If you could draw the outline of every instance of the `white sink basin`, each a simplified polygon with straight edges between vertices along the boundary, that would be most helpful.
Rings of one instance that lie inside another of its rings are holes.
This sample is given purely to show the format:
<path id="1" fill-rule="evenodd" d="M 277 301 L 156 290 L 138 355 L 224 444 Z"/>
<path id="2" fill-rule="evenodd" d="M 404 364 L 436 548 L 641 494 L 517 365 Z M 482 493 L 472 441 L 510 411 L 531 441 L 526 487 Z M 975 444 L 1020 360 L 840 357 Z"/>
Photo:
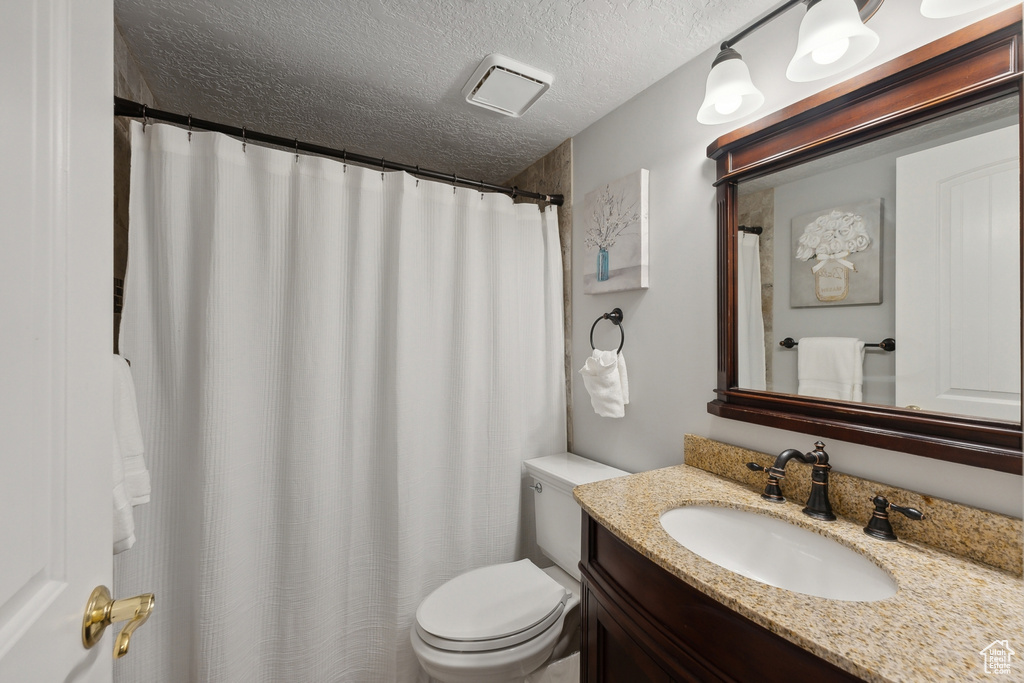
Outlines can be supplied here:
<path id="1" fill-rule="evenodd" d="M 895 581 L 883 570 L 866 557 L 845 546 L 819 534 L 772 517 L 742 510 L 711 506 L 686 506 L 667 511 L 660 518 L 661 524 L 671 537 L 696 554 L 726 569 L 766 584 L 796 592 L 836 600 L 859 601 L 876 601 L 895 595 L 897 588 Z"/>

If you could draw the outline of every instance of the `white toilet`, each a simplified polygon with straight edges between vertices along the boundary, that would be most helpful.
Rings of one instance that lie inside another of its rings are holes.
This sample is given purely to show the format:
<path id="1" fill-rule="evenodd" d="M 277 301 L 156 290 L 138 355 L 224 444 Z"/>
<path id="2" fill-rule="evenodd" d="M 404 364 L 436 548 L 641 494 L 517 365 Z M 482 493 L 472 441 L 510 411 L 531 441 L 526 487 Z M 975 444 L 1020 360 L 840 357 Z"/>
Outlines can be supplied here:
<path id="1" fill-rule="evenodd" d="M 444 683 L 502 683 L 525 677 L 553 656 L 558 657 L 575 637 L 579 623 L 580 508 L 571 495 L 573 486 L 625 475 L 629 473 L 567 453 L 527 460 L 524 465 L 534 480 L 537 542 L 544 554 L 558 565 L 541 569 L 528 560 L 482 567 L 453 578 L 429 595 L 419 606 L 411 636 L 413 648 L 424 670 L 433 678 Z"/>

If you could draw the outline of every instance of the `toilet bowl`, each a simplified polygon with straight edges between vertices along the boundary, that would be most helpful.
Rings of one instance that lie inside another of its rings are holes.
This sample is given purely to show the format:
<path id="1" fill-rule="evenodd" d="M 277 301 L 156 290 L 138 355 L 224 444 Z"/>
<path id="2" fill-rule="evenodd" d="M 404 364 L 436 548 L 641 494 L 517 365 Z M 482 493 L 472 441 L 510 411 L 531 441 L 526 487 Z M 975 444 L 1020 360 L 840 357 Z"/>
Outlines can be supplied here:
<path id="1" fill-rule="evenodd" d="M 445 683 L 502 683 L 526 676 L 552 657 L 561 638 L 567 617 L 579 609 L 579 583 L 556 566 L 540 570 L 529 559 L 518 562 L 488 566 L 457 577 L 440 588 L 421 604 L 411 636 L 413 648 L 424 669 L 432 678 Z"/>
<path id="2" fill-rule="evenodd" d="M 520 680 L 549 660 L 559 656 L 570 647 L 578 632 L 580 593 L 578 563 L 580 554 L 579 509 L 570 492 L 575 485 L 628 474 L 623 471 L 566 453 L 527 461 L 524 465 L 539 486 L 534 486 L 538 543 L 543 553 L 560 565 L 540 569 L 529 560 L 480 567 L 455 577 L 430 594 L 419 606 L 410 636 L 413 649 L 426 673 L 442 683 L 502 683 Z"/>

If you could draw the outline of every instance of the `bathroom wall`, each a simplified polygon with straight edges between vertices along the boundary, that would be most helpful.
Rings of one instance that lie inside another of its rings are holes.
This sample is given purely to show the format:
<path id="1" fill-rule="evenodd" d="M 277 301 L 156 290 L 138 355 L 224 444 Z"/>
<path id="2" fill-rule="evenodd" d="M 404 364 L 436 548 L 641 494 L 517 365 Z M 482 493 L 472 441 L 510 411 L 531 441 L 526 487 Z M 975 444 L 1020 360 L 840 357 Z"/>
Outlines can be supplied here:
<path id="1" fill-rule="evenodd" d="M 710 50 L 666 77 L 573 138 L 575 213 L 573 252 L 573 354 L 576 370 L 589 352 L 588 333 L 593 319 L 617 306 L 625 312 L 626 343 L 623 352 L 628 363 L 631 402 L 623 419 L 600 418 L 594 414 L 578 373 L 574 372 L 574 452 L 633 472 L 681 463 L 686 432 L 765 452 L 777 452 L 789 447 L 810 448 L 814 436 L 713 417 L 705 411 L 716 384 L 716 258 L 714 164 L 706 158 L 706 145 L 724 133 L 1016 3 L 1007 1 L 954 19 L 932 20 L 920 16 L 918 2 L 885 2 L 869 24 L 880 35 L 881 44 L 869 60 L 841 76 L 808 84 L 789 83 L 784 75 L 803 9 L 795 8 L 737 45 L 766 99 L 764 108 L 749 119 L 721 126 L 703 126 L 694 120 L 715 50 Z M 642 167 L 650 170 L 650 290 L 584 296 L 582 287 L 583 259 L 593 257 L 583 246 L 582 197 L 600 185 Z M 836 470 L 1019 517 L 1022 513 L 1022 478 L 1012 475 L 826 439 Z M 613 326 L 600 326 L 594 341 L 605 347 L 618 341 Z"/>
<path id="2" fill-rule="evenodd" d="M 897 337 L 895 296 L 896 288 L 896 166 L 898 157 L 1016 124 L 1017 116 L 995 118 L 925 142 L 904 141 L 903 146 L 858 163 L 842 164 L 837 168 L 776 186 L 774 190 L 774 217 L 777 235 L 774 270 L 778 291 L 774 299 L 774 321 L 778 332 L 776 338 L 814 336 L 848 336 L 874 342 L 887 337 Z M 790 282 L 794 269 L 811 267 L 795 260 L 792 239 L 793 219 L 808 212 L 857 203 L 872 199 L 882 199 L 881 257 L 881 303 L 864 305 L 796 308 L 790 306 Z M 863 396 L 866 403 L 895 405 L 895 378 L 899 354 L 869 348 L 865 354 Z M 776 369 L 773 390 L 785 393 L 797 393 L 797 352 L 779 346 L 777 339 L 771 351 Z"/>
<path id="3" fill-rule="evenodd" d="M 571 451 L 573 446 L 572 406 L 573 402 L 572 383 L 572 358 L 571 354 L 572 334 L 572 273 L 573 195 L 572 191 L 573 167 L 572 138 L 566 140 L 553 150 L 513 177 L 503 182 L 504 185 L 547 194 L 563 194 L 564 204 L 557 209 L 563 270 L 564 325 L 565 343 L 566 399 L 567 412 L 566 421 L 567 449 Z M 516 203 L 535 203 L 542 206 L 546 205 L 544 201 L 520 197 L 516 199 Z"/>
<path id="4" fill-rule="evenodd" d="M 117 352 L 120 321 L 120 302 L 127 265 L 128 251 L 128 207 L 130 184 L 130 166 L 131 152 L 129 119 L 114 117 L 114 276 L 115 288 L 114 319 L 114 351 Z M 124 40 L 119 29 L 115 23 L 114 38 L 114 79 L 115 95 L 153 106 L 158 104 L 136 60 Z"/>
<path id="5" fill-rule="evenodd" d="M 777 342 L 785 337 L 826 336 L 855 337 L 872 343 L 895 335 L 895 153 L 893 153 L 775 187 L 775 215 L 776 229 L 775 272 L 778 289 L 774 302 L 774 318 L 777 340 L 772 349 L 775 370 L 773 390 L 785 393 L 797 393 L 797 350 L 780 347 Z M 880 198 L 882 202 L 881 266 L 880 271 L 882 292 L 881 303 L 864 305 L 796 308 L 790 306 L 790 276 L 793 268 L 812 266 L 794 260 L 791 234 L 793 218 L 811 212 Z M 864 402 L 891 405 L 895 402 L 895 355 L 877 350 L 865 352 L 863 396 Z"/>

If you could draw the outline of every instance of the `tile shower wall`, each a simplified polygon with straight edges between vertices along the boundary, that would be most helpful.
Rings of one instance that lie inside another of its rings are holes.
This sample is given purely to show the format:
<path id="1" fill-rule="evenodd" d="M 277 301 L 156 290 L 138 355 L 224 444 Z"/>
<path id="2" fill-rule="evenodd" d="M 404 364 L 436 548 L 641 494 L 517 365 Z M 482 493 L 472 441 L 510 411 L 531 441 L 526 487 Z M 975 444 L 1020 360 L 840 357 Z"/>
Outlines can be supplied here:
<path id="1" fill-rule="evenodd" d="M 114 351 L 117 352 L 120 321 L 120 299 L 127 266 L 128 250 L 128 207 L 130 187 L 130 169 L 131 151 L 129 119 L 114 116 L 114 279 L 115 283 L 114 336 Z M 115 24 L 114 39 L 114 75 L 115 95 L 153 106 L 157 103 L 138 64 L 121 35 L 119 28 Z"/>
<path id="2" fill-rule="evenodd" d="M 551 194 L 563 194 L 565 202 L 558 210 L 559 229 L 563 269 L 565 345 L 566 398 L 567 412 L 566 418 L 567 450 L 573 450 L 572 394 L 572 196 L 572 167 L 573 161 L 572 140 L 568 139 L 553 150 L 514 177 L 504 181 L 505 185 Z M 516 201 L 545 204 L 541 201 L 521 198 Z"/>

